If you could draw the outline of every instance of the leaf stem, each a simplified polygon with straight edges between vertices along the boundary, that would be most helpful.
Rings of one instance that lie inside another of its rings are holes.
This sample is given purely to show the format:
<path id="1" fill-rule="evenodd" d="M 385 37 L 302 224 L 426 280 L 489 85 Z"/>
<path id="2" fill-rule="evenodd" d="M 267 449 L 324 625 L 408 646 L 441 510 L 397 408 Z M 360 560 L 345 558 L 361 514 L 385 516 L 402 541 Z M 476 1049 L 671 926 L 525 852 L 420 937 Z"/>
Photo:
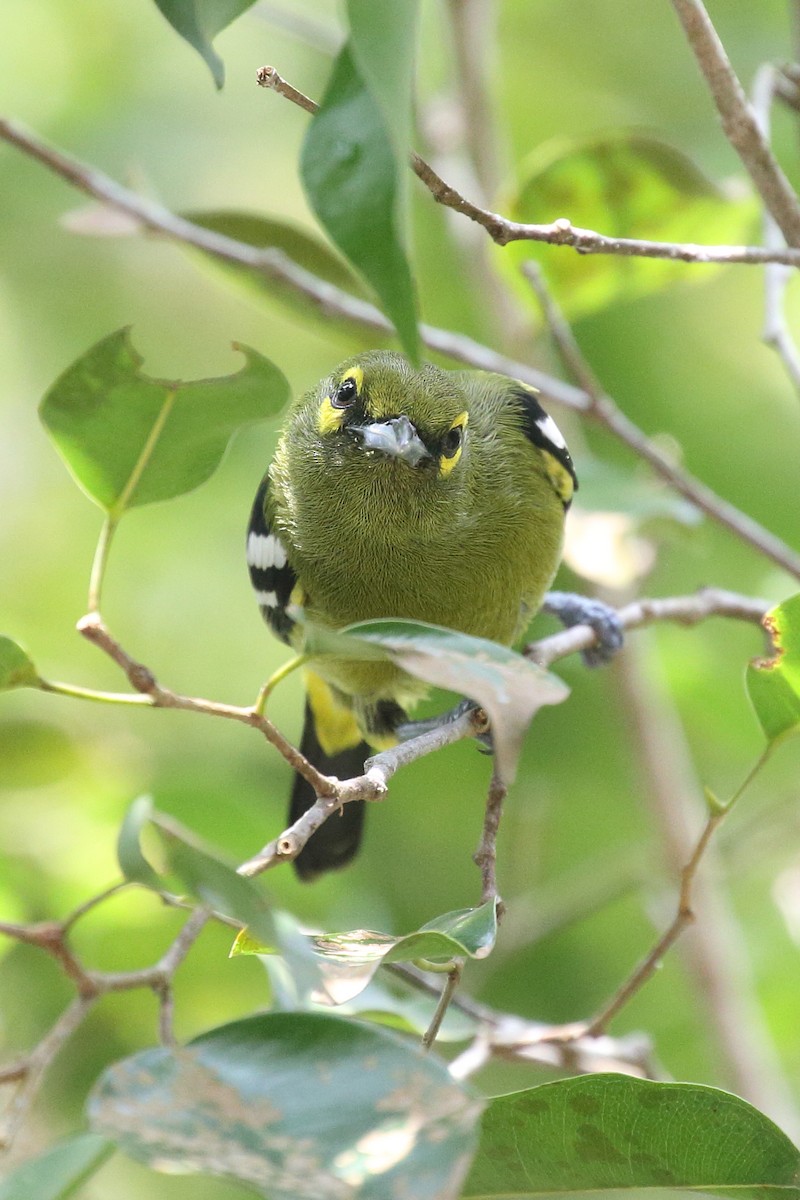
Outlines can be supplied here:
<path id="1" fill-rule="evenodd" d="M 122 704 L 154 707 L 154 700 L 152 696 L 144 694 L 111 693 L 60 682 L 41 679 L 39 685 L 41 690 L 74 698 L 109 704 Z"/>
<path id="2" fill-rule="evenodd" d="M 98 613 L 100 609 L 102 586 L 111 544 L 117 525 L 117 519 L 108 512 L 101 529 L 93 559 L 90 577 L 88 599 L 88 611 L 92 613 Z"/>
<path id="3" fill-rule="evenodd" d="M 262 686 L 253 707 L 253 711 L 259 715 L 264 716 L 267 702 L 274 689 L 286 678 L 305 663 L 309 658 L 302 654 L 294 657 L 277 669 Z"/>

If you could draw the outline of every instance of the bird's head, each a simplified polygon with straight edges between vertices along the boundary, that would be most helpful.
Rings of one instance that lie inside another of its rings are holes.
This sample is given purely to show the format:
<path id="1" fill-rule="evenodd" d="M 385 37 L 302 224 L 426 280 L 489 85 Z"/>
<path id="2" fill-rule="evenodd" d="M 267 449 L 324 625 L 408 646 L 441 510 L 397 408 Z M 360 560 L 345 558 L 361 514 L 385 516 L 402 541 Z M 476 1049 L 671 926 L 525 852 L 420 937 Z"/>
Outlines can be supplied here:
<path id="1" fill-rule="evenodd" d="M 450 374 L 430 365 L 415 368 L 400 354 L 376 351 L 345 361 L 304 400 L 302 414 L 308 435 L 313 435 L 326 463 L 363 470 L 366 463 L 379 472 L 391 472 L 394 478 L 417 486 L 422 479 L 439 482 L 454 476 L 464 452 L 469 416 L 466 398 Z"/>

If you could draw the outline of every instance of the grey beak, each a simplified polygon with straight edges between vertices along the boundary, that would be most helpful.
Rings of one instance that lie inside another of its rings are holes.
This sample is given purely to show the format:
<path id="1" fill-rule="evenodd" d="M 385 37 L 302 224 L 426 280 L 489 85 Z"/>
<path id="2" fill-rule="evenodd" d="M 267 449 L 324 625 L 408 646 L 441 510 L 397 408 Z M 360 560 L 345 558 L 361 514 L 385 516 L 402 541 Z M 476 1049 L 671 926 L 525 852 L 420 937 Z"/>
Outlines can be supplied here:
<path id="1" fill-rule="evenodd" d="M 384 422 L 375 422 L 360 426 L 351 427 L 360 436 L 366 448 L 379 451 L 388 455 L 404 459 L 412 467 L 417 466 L 423 460 L 432 457 L 420 438 L 413 424 L 405 414 Z"/>

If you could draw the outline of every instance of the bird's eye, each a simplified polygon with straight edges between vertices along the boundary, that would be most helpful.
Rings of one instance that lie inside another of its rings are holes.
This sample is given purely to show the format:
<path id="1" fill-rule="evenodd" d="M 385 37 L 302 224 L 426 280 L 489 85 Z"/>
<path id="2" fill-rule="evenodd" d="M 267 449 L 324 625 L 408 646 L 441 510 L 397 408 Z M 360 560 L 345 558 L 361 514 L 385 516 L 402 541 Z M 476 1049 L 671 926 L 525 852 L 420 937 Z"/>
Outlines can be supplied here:
<path id="1" fill-rule="evenodd" d="M 445 436 L 441 444 L 441 452 L 445 458 L 452 458 L 457 452 L 461 446 L 463 438 L 463 426 L 457 425 L 451 428 Z"/>
<path id="2" fill-rule="evenodd" d="M 340 384 L 334 393 L 331 399 L 331 403 L 334 408 L 343 409 L 348 407 L 353 404 L 358 395 L 358 388 L 356 382 L 353 378 L 348 376 Z"/>

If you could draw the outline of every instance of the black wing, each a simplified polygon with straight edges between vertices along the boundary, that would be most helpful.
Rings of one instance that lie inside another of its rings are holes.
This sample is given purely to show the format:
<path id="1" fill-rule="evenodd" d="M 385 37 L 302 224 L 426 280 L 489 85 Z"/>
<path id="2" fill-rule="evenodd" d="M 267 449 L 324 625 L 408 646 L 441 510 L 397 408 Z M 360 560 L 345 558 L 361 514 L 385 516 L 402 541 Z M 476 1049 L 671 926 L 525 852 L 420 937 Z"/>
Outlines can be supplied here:
<path id="1" fill-rule="evenodd" d="M 287 548 L 283 540 L 271 529 L 267 515 L 270 480 L 266 474 L 258 489 L 251 512 L 247 536 L 247 561 L 252 585 L 264 619 L 278 638 L 289 644 L 295 623 L 292 613 L 303 604 L 297 576 L 289 562 Z"/>

